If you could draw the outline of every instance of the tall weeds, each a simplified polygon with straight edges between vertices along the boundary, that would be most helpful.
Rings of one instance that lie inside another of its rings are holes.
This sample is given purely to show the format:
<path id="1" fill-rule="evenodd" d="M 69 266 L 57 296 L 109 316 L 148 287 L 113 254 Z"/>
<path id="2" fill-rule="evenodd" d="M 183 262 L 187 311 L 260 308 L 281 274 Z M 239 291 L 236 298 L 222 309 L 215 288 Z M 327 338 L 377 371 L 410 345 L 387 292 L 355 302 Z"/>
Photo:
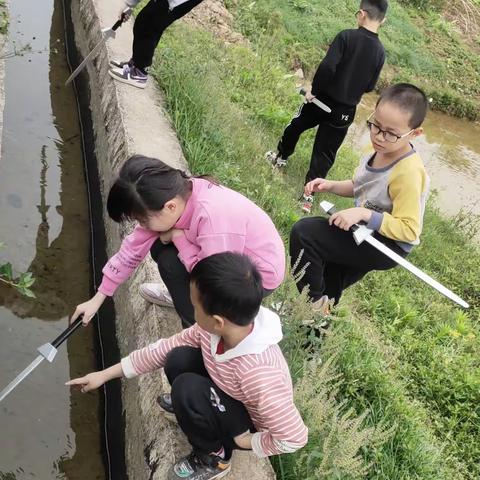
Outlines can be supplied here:
<path id="1" fill-rule="evenodd" d="M 269 299 L 280 312 L 284 325 L 285 337 L 283 344 L 296 385 L 297 402 L 310 428 L 310 443 L 301 452 L 273 459 L 277 472 L 281 479 L 316 478 L 343 479 L 357 478 L 408 480 L 476 479 L 480 474 L 477 460 L 480 456 L 478 412 L 479 344 L 478 309 L 465 315 L 399 268 L 390 272 L 372 274 L 347 292 L 336 312 L 331 331 L 321 341 L 306 332 L 302 324 L 313 313 L 290 279 Z M 263 158 L 264 152 L 275 145 L 283 125 L 298 104 L 292 81 L 278 54 L 266 48 L 254 51 L 244 46 L 226 47 L 206 32 L 178 24 L 164 38 L 152 71 L 165 92 L 167 107 L 192 172 L 213 174 L 223 183 L 246 194 L 270 214 L 286 242 L 292 225 L 299 217 L 296 201 L 309 153 L 311 137 L 304 138 L 284 175 L 272 171 Z M 429 205 L 423 243 L 410 258 L 421 267 L 434 274 L 471 301 L 479 288 L 478 270 L 480 263 L 478 251 Z M 334 178 L 349 178 L 358 158 L 349 148 L 343 148 L 332 174 Z M 306 340 L 313 346 L 313 351 L 306 348 Z"/>

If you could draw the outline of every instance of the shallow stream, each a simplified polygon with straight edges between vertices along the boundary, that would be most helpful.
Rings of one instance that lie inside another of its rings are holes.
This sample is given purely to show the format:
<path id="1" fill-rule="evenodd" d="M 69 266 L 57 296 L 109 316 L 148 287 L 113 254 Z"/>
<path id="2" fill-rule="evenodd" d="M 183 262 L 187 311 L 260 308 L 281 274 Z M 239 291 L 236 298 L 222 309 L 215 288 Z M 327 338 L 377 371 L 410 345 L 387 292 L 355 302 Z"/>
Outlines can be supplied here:
<path id="1" fill-rule="evenodd" d="M 38 298 L 26 299 L 8 287 L 0 286 L 0 390 L 35 358 L 37 346 L 54 339 L 66 326 L 75 305 L 89 298 L 91 278 L 90 259 L 90 225 L 80 129 L 76 100 L 72 86 L 65 88 L 63 84 L 70 72 L 66 61 L 62 4 L 61 0 L 15 0 L 9 4 L 10 28 L 6 52 L 16 51 L 15 57 L 6 59 L 5 93 L 6 97 L 0 168 L 0 240 L 7 245 L 0 252 L 0 263 L 10 261 L 17 271 L 31 270 L 36 278 L 33 289 Z M 93 327 L 78 330 L 66 344 L 62 345 L 53 364 L 43 363 L 0 404 L 0 431 L 2 435 L 0 453 L 0 480 L 50 479 L 91 480 L 106 478 L 102 449 L 100 392 L 80 396 L 63 385 L 70 377 L 82 375 L 96 368 L 94 331 Z"/>

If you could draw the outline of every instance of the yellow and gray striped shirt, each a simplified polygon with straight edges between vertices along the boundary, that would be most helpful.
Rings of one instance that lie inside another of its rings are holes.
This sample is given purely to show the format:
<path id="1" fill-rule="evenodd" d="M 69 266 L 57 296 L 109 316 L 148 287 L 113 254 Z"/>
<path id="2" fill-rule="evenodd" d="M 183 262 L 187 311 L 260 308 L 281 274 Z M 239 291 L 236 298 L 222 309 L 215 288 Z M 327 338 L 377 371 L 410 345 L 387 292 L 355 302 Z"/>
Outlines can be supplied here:
<path id="1" fill-rule="evenodd" d="M 374 168 L 370 166 L 375 154 L 364 157 L 355 172 L 353 181 L 355 206 L 373 210 L 372 218 L 366 226 L 395 241 L 407 252 L 420 242 L 419 238 L 422 230 L 424 211 L 429 189 L 429 179 L 420 156 L 412 145 L 412 150 L 386 167 Z"/>

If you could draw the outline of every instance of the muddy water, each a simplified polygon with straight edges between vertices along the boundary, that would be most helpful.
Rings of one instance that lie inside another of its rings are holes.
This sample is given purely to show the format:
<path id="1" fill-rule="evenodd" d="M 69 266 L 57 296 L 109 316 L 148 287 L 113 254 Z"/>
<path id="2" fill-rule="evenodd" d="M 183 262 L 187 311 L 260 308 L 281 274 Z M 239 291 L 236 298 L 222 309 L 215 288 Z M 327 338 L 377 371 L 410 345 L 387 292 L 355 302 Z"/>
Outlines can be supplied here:
<path id="1" fill-rule="evenodd" d="M 441 210 L 448 215 L 453 215 L 462 210 L 480 216 L 480 124 L 458 119 L 436 112 L 430 111 L 424 125 L 425 135 L 419 137 L 413 142 L 423 159 L 431 179 L 431 188 L 438 192 L 437 203 Z M 373 95 L 365 95 L 358 109 L 355 122 L 350 129 L 347 143 L 362 151 L 367 152 L 370 146 L 369 134 L 365 125 L 366 120 L 374 108 L 377 96 Z"/>
<path id="2" fill-rule="evenodd" d="M 10 30 L 7 50 L 20 50 L 29 44 L 31 51 L 7 60 L 5 84 L 6 99 L 0 168 L 0 241 L 6 242 L 6 248 L 0 251 L 0 262 L 10 260 L 16 269 L 32 271 L 37 279 L 33 288 L 38 298 L 31 300 L 22 298 L 9 288 L 0 287 L 0 389 L 5 385 L 36 356 L 36 347 L 56 337 L 66 326 L 68 317 L 76 304 L 88 298 L 90 286 L 89 248 L 90 230 L 80 133 L 74 91 L 62 85 L 69 72 L 65 57 L 62 4 L 60 0 L 16 0 L 10 3 Z M 44 363 L 0 404 L 0 480 L 50 479 L 89 480 L 105 478 L 102 451 L 99 393 L 84 395 L 72 394 L 63 383 L 68 379 L 96 368 L 94 349 L 93 328 L 80 330 L 61 348 L 53 364 Z"/>

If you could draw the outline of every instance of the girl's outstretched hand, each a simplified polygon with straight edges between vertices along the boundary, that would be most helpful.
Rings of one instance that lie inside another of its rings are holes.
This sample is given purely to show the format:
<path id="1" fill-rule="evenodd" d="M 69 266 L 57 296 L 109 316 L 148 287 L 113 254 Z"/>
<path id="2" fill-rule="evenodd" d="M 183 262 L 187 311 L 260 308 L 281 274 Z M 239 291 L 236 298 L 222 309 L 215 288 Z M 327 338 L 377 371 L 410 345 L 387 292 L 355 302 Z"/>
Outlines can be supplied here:
<path id="1" fill-rule="evenodd" d="M 317 178 L 307 183 L 304 188 L 304 192 L 306 195 L 310 195 L 315 192 L 328 192 L 330 191 L 332 186 L 332 182 L 328 180 L 321 178 Z"/>
<path id="2" fill-rule="evenodd" d="M 76 378 L 66 382 L 66 386 L 75 386 L 79 387 L 81 392 L 85 393 L 98 388 L 104 384 L 108 379 L 105 374 L 105 371 L 97 371 L 89 374 L 83 377 Z"/>
<path id="3" fill-rule="evenodd" d="M 74 322 L 80 315 L 83 315 L 83 319 L 82 322 L 85 327 L 91 320 L 105 300 L 106 296 L 100 292 L 96 292 L 98 293 L 88 301 L 78 305 L 75 310 L 70 320 L 70 323 Z"/>

